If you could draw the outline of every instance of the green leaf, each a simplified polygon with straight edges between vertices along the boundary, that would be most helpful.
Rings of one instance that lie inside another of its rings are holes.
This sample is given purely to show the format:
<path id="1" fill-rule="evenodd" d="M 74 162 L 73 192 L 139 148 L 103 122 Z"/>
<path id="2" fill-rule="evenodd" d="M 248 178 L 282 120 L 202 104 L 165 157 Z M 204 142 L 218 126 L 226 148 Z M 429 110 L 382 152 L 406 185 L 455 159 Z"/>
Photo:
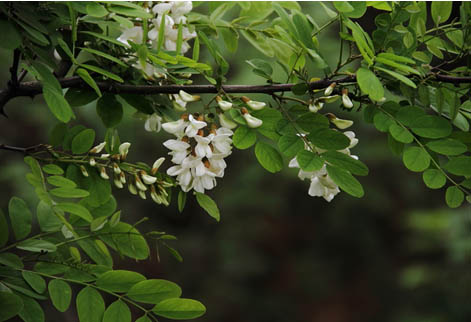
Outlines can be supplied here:
<path id="1" fill-rule="evenodd" d="M 101 34 L 89 31 L 80 31 L 81 34 L 84 34 L 92 36 L 93 38 L 97 38 L 102 39 L 114 44 L 122 47 L 126 47 L 126 45 L 119 41 L 114 38 Z"/>
<path id="2" fill-rule="evenodd" d="M 296 122 L 299 126 L 303 130 L 307 132 L 312 132 L 319 129 L 324 128 L 328 128 L 330 123 L 327 117 L 317 113 L 313 113 L 309 112 L 300 116 L 296 121 Z"/>
<path id="3" fill-rule="evenodd" d="M 350 172 L 346 171 L 345 170 L 327 165 L 326 167 L 328 174 L 333 181 L 344 191 L 349 194 L 355 197 L 359 198 L 363 197 L 364 193 L 363 187 L 358 181 L 358 180 L 351 175 Z"/>
<path id="4" fill-rule="evenodd" d="M 218 221 L 220 221 L 220 213 L 216 203 L 215 202 L 211 197 L 203 193 L 195 192 L 197 202 L 209 215 Z"/>
<path id="5" fill-rule="evenodd" d="M 43 171 L 47 173 L 47 174 L 56 175 L 62 175 L 64 172 L 62 168 L 54 164 L 48 164 L 42 167 Z"/>
<path id="6" fill-rule="evenodd" d="M 9 233 L 8 224 L 6 220 L 6 218 L 2 210 L 0 208 L 0 248 L 4 247 L 8 241 L 9 237 Z"/>
<path id="7" fill-rule="evenodd" d="M 410 131 L 403 127 L 395 123 L 394 123 L 389 126 L 389 132 L 395 140 L 396 140 L 403 143 L 410 143 L 412 142 L 414 138 Z"/>
<path id="8" fill-rule="evenodd" d="M 105 16 L 109 13 L 108 12 L 104 7 L 99 4 L 95 2 L 89 2 L 88 4 L 87 2 L 86 8 L 87 14 L 91 16 L 100 18 Z"/>
<path id="9" fill-rule="evenodd" d="M 260 141 L 256 145 L 255 150 L 255 154 L 258 161 L 266 170 L 272 173 L 279 172 L 283 167 L 283 160 L 279 152 L 274 148 L 268 144 Z"/>
<path id="10" fill-rule="evenodd" d="M 403 63 L 411 64 L 415 64 L 415 61 L 407 57 L 401 56 L 391 53 L 382 53 L 378 54 L 378 57 L 381 57 L 386 59 Z"/>
<path id="11" fill-rule="evenodd" d="M 62 176 L 56 175 L 52 176 L 47 177 L 47 182 L 52 185 L 55 186 L 60 187 L 64 187 L 75 188 L 76 186 L 75 182 L 72 181 Z"/>
<path id="12" fill-rule="evenodd" d="M 178 211 L 181 213 L 183 210 L 185 206 L 187 198 L 187 193 L 181 190 L 180 190 L 178 194 Z"/>
<path id="13" fill-rule="evenodd" d="M 43 87 L 43 95 L 46 102 L 49 108 L 55 117 L 60 121 L 66 123 L 74 116 L 69 104 L 62 94 L 54 90 L 48 86 Z"/>
<path id="14" fill-rule="evenodd" d="M 344 13 L 352 12 L 354 9 L 352 5 L 347 1 L 337 1 L 333 2 L 334 7 L 339 11 L 339 12 Z"/>
<path id="15" fill-rule="evenodd" d="M 31 287 L 34 290 L 38 293 L 43 293 L 46 289 L 46 283 L 44 279 L 39 275 L 36 273 L 29 271 L 22 271 L 22 275 L 24 279 Z"/>
<path id="16" fill-rule="evenodd" d="M 56 245 L 48 241 L 31 238 L 18 243 L 17 248 L 20 249 L 32 252 L 55 252 L 57 249 Z"/>
<path id="17" fill-rule="evenodd" d="M 18 268 L 23 268 L 23 263 L 19 257 L 13 253 L 3 252 L 4 253 L 0 253 L 0 264 L 17 269 Z"/>
<path id="18" fill-rule="evenodd" d="M 28 322 L 44 322 L 45 320 L 44 312 L 38 302 L 30 297 L 26 296 L 21 296 L 24 304 L 22 311 L 20 311 L 19 315 L 23 321 Z"/>
<path id="19" fill-rule="evenodd" d="M 8 292 L 0 291 L 0 321 L 5 321 L 9 320 L 18 314 L 22 310 L 24 305 L 21 297 L 13 293 Z"/>
<path id="20" fill-rule="evenodd" d="M 416 84 L 411 80 L 403 75 L 398 73 L 381 67 L 375 66 L 373 67 L 376 69 L 382 71 L 390 75 L 407 85 L 413 88 L 417 88 Z"/>
<path id="21" fill-rule="evenodd" d="M 445 176 L 440 170 L 436 169 L 427 169 L 427 170 L 423 172 L 423 180 L 426 186 L 431 189 L 438 189 L 442 187 L 446 184 L 446 178 Z"/>
<path id="22" fill-rule="evenodd" d="M 106 310 L 103 317 L 103 322 L 130 322 L 131 320 L 131 313 L 129 308 L 126 303 L 125 304 L 122 300 L 118 299 L 109 306 Z"/>
<path id="23" fill-rule="evenodd" d="M 136 17 L 144 19 L 151 19 L 152 15 L 144 10 L 142 7 L 125 7 L 121 4 L 115 2 L 114 5 L 108 7 L 108 10 L 119 14 L 124 16 L 131 17 Z"/>
<path id="24" fill-rule="evenodd" d="M 149 255 L 149 248 L 145 239 L 139 232 L 137 229 L 126 223 L 120 222 L 116 226 L 112 227 L 106 227 L 100 232 L 104 233 L 100 237 L 107 245 L 114 249 L 119 251 L 122 254 L 131 258 L 141 260 L 146 259 Z"/>
<path id="25" fill-rule="evenodd" d="M 66 212 L 68 212 L 81 218 L 88 222 L 92 222 L 93 218 L 88 209 L 81 205 L 77 203 L 60 203 L 55 206 L 56 207 Z"/>
<path id="26" fill-rule="evenodd" d="M 415 74 L 420 76 L 421 75 L 420 72 L 413 68 L 407 65 L 401 64 L 391 60 L 387 59 L 383 57 L 376 57 L 376 61 L 383 64 L 396 68 L 396 69 L 406 73 L 408 74 L 410 73 Z"/>
<path id="27" fill-rule="evenodd" d="M 58 231 L 62 228 L 63 223 L 54 213 L 50 205 L 43 201 L 39 201 L 36 212 L 39 225 L 40 225 L 41 231 L 45 232 L 49 232 Z"/>
<path id="28" fill-rule="evenodd" d="M 466 177 L 471 176 L 471 157 L 467 156 L 458 156 L 460 157 L 455 157 L 450 159 L 450 160 L 444 167 L 444 169 L 451 173 L 455 175 L 466 176 Z"/>
<path id="29" fill-rule="evenodd" d="M 17 197 L 11 197 L 9 204 L 9 214 L 10 220 L 16 239 L 18 240 L 26 238 L 31 232 L 32 219 L 32 215 L 30 210 L 26 204 L 23 200 Z"/>
<path id="30" fill-rule="evenodd" d="M 112 270 L 105 273 L 99 276 L 96 282 L 96 285 L 101 288 L 114 292 L 127 292 L 134 285 L 139 282 L 146 280 L 144 276 L 136 272 L 124 270 Z"/>
<path id="31" fill-rule="evenodd" d="M 157 304 L 152 310 L 155 314 L 163 317 L 171 319 L 180 320 L 184 320 L 197 318 L 203 315 L 207 311 L 204 305 L 198 301 L 192 299 L 176 298 L 171 298 L 163 301 Z"/>
<path id="32" fill-rule="evenodd" d="M 96 264 L 106 266 L 111 268 L 113 264 L 113 260 L 109 253 L 108 249 L 102 245 L 98 245 L 97 240 L 94 241 L 90 239 L 83 239 L 77 241 L 78 244 L 83 250 Z"/>
<path id="33" fill-rule="evenodd" d="M 76 298 L 76 303 L 77 311 L 80 322 L 102 322 L 102 318 L 105 310 L 105 304 L 99 292 L 91 287 L 87 286 L 79 292 Z"/>
<path id="34" fill-rule="evenodd" d="M 384 89 L 382 84 L 373 72 L 366 68 L 360 67 L 356 73 L 357 81 L 359 85 L 361 90 L 368 95 L 373 100 L 378 101 L 384 97 Z"/>
<path id="35" fill-rule="evenodd" d="M 305 150 L 301 150 L 296 156 L 296 158 L 301 169 L 308 172 L 315 171 L 317 171 L 321 169 L 324 163 L 324 160 L 317 154 L 310 151 Z"/>
<path id="36" fill-rule="evenodd" d="M 421 172 L 428 168 L 430 164 L 430 157 L 428 153 L 421 148 L 413 146 L 406 148 L 403 154 L 403 162 L 408 169 L 415 172 Z"/>
<path id="37" fill-rule="evenodd" d="M 123 108 L 121 104 L 116 99 L 115 95 L 111 94 L 105 94 L 98 100 L 96 108 L 97 113 L 103 122 L 106 127 L 109 128 L 117 126 L 121 122 L 123 115 Z"/>
<path id="38" fill-rule="evenodd" d="M 18 47 L 19 47 L 22 41 L 21 35 L 15 27 L 8 21 L 4 20 L 0 20 L 0 30 L 2 30 L 2 33 L 0 33 L 0 47 L 4 49 L 12 51 Z"/>
<path id="39" fill-rule="evenodd" d="M 136 320 L 136 322 L 153 322 L 145 315 Z"/>
<path id="40" fill-rule="evenodd" d="M 65 312 L 69 308 L 71 300 L 72 294 L 72 290 L 69 284 L 62 280 L 56 279 L 52 279 L 48 285 L 49 295 L 51 299 L 52 303 L 57 310 L 61 312 Z"/>
<path id="41" fill-rule="evenodd" d="M 222 34 L 225 45 L 229 52 L 234 53 L 237 51 L 239 35 L 235 29 L 233 28 L 220 28 L 218 31 Z M 194 57 L 193 58 L 194 60 L 198 60 Z M 196 38 L 195 41 L 196 43 Z"/>
<path id="42" fill-rule="evenodd" d="M 50 191 L 51 194 L 62 198 L 81 198 L 89 196 L 91 194 L 87 191 L 82 189 L 72 188 L 66 188 L 62 187 L 60 188 L 55 188 L 51 190 Z"/>
<path id="43" fill-rule="evenodd" d="M 456 208 L 460 206 L 463 203 L 464 199 L 464 193 L 456 186 L 451 186 L 447 188 L 446 193 L 446 201 L 447 205 L 451 208 Z"/>
<path id="44" fill-rule="evenodd" d="M 425 115 L 414 120 L 410 125 L 412 131 L 418 135 L 426 138 L 430 138 L 434 139 L 446 137 L 450 135 L 452 131 L 452 127 L 450 123 L 445 119 L 441 117 L 437 116 L 429 115 Z"/>
<path id="45" fill-rule="evenodd" d="M 151 279 L 149 280 L 141 281 L 131 287 L 129 291 L 126 294 L 126 296 L 133 300 L 144 303 L 156 304 L 164 300 L 171 298 L 177 298 L 181 296 L 181 288 L 176 284 L 170 281 L 159 279 Z"/>
<path id="46" fill-rule="evenodd" d="M 414 120 L 425 115 L 425 113 L 423 109 L 415 106 L 405 106 L 401 108 L 400 109 L 395 116 L 398 122 L 399 122 L 406 126 L 409 126 L 416 121 Z"/>
<path id="47" fill-rule="evenodd" d="M 263 71 L 267 76 L 271 77 L 273 70 L 272 66 L 265 60 L 257 58 L 250 60 L 246 60 L 246 64 L 247 63 L 254 68 Z"/>
<path id="48" fill-rule="evenodd" d="M 245 126 L 239 126 L 235 131 L 233 136 L 232 138 L 234 146 L 238 149 L 246 149 L 250 147 L 255 144 L 257 139 L 256 133 L 257 132 Z"/>
<path id="49" fill-rule="evenodd" d="M 347 154 L 336 151 L 328 151 L 321 154 L 321 157 L 327 161 L 330 165 L 338 167 L 348 171 L 352 173 L 352 174 L 364 176 L 368 175 L 369 170 L 367 166 L 362 162 L 353 158 Z"/>
<path id="50" fill-rule="evenodd" d="M 301 96 L 305 94 L 309 89 L 308 85 L 305 83 L 299 83 L 292 86 L 291 91 L 294 95 Z"/>
<path id="51" fill-rule="evenodd" d="M 95 81 L 90 75 L 87 70 L 82 68 L 78 68 L 76 71 L 76 74 L 80 76 L 96 93 L 100 98 L 102 95 L 102 94 L 98 86 Z"/>
<path id="52" fill-rule="evenodd" d="M 90 90 L 87 88 L 73 89 L 75 88 L 69 88 L 66 93 L 65 96 L 66 99 L 72 107 L 82 107 L 91 103 L 96 100 L 98 96 L 95 92 Z"/>
<path id="53" fill-rule="evenodd" d="M 282 153 L 286 156 L 291 158 L 295 156 L 300 151 L 304 149 L 304 143 L 302 139 L 298 136 L 296 135 L 284 135 L 282 136 L 281 136 L 278 142 L 278 147 L 281 152 Z"/>
<path id="54" fill-rule="evenodd" d="M 67 125 L 63 123 L 57 123 L 53 128 L 50 134 L 50 138 L 49 141 L 52 146 L 55 147 L 61 146 L 67 131 Z"/>
<path id="55" fill-rule="evenodd" d="M 308 48 L 314 49 L 314 45 L 311 34 L 312 34 L 313 28 L 309 23 L 306 17 L 299 12 L 296 12 L 293 17 L 293 22 L 296 28 L 297 32 L 297 38 L 302 44 Z"/>
<path id="56" fill-rule="evenodd" d="M 433 141 L 428 142 L 426 145 L 429 149 L 437 153 L 439 153 L 445 155 L 451 155 L 449 156 L 459 155 L 465 153 L 467 150 L 467 146 L 461 142 L 457 140 L 449 138 Z"/>
<path id="57" fill-rule="evenodd" d="M 452 2 L 450 1 L 437 1 L 431 3 L 431 12 L 432 18 L 436 26 L 437 25 L 446 22 L 449 18 L 451 14 L 452 8 Z"/>
<path id="58" fill-rule="evenodd" d="M 92 148 L 95 138 L 95 131 L 92 129 L 85 129 L 78 134 L 74 137 L 71 143 L 72 152 L 75 154 L 82 154 L 87 152 Z"/>
<path id="59" fill-rule="evenodd" d="M 121 77 L 108 71 L 93 65 L 85 64 L 81 64 L 80 66 L 88 69 L 95 72 L 100 74 L 106 77 L 119 82 L 123 83 L 124 81 Z"/>
<path id="60" fill-rule="evenodd" d="M 25 35 L 35 43 L 39 44 L 41 46 L 45 46 L 50 44 L 49 40 L 40 32 L 35 29 L 28 26 L 29 25 L 24 24 L 17 20 L 16 19 L 16 23 L 22 27 L 26 32 L 27 33 L 22 33 Z"/>
<path id="61" fill-rule="evenodd" d="M 347 148 L 350 144 L 350 139 L 341 132 L 331 129 L 323 129 L 313 132 L 308 135 L 308 138 L 316 147 L 327 150 L 341 150 Z"/>

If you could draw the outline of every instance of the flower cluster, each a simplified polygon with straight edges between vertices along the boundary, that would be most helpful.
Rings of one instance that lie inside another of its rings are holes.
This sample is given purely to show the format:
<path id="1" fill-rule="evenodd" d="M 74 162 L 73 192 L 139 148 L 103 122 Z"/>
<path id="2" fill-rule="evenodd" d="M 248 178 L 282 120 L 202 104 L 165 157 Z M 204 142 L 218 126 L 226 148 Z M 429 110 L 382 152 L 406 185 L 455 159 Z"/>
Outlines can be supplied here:
<path id="1" fill-rule="evenodd" d="M 122 189 L 126 183 L 131 194 L 138 195 L 143 199 L 147 198 L 146 192 L 150 190 L 150 196 L 156 203 L 160 204 L 169 205 L 168 198 L 168 192 L 164 189 L 172 184 L 164 181 L 158 182 L 157 178 L 155 175 L 165 158 L 161 157 L 155 161 L 150 171 L 150 174 L 145 171 L 127 167 L 125 172 L 120 163 L 125 161 L 131 145 L 128 141 L 123 143 L 119 146 L 119 154 L 102 154 L 98 156 L 107 144 L 103 142 L 93 148 L 88 152 L 89 156 L 89 166 L 97 168 L 102 179 L 107 180 L 111 179 L 106 168 L 111 169 L 113 178 L 114 185 L 118 188 Z M 90 176 L 84 166 L 80 166 L 83 175 L 87 177 Z"/>
<path id="2" fill-rule="evenodd" d="M 163 48 L 169 51 L 174 51 L 177 49 L 178 27 L 181 22 L 182 26 L 182 45 L 180 54 L 186 53 L 190 48 L 188 41 L 197 36 L 195 31 L 190 32 L 189 28 L 184 26 L 187 21 L 186 15 L 192 10 L 192 1 L 171 1 L 169 2 L 161 2 L 153 6 L 150 10 L 155 14 L 155 18 L 150 21 L 147 37 L 150 44 L 153 48 L 157 48 L 158 38 L 163 18 L 165 21 L 164 39 Z M 121 34 L 117 40 L 129 46 L 128 40 L 138 44 L 142 44 L 144 39 L 144 29 L 140 24 L 129 28 L 124 27 Z M 133 65 L 134 68 L 142 70 L 147 78 L 151 78 L 155 76 L 159 78 L 166 76 L 156 69 L 152 65 L 146 62 L 144 66 L 138 62 Z"/>
<path id="3" fill-rule="evenodd" d="M 202 115 L 194 114 L 185 114 L 178 121 L 163 123 L 162 127 L 165 131 L 176 136 L 176 139 L 170 139 L 164 142 L 164 146 L 171 150 L 169 153 L 172 157 L 171 161 L 176 164 L 167 170 L 167 174 L 171 176 L 176 176 L 177 182 L 185 192 L 192 190 L 202 193 L 215 187 L 217 177 L 223 177 L 225 169 L 227 165 L 224 159 L 232 153 L 232 141 L 231 137 L 233 133 L 230 129 L 223 127 L 209 126 Z"/>
<path id="4" fill-rule="evenodd" d="M 314 196 L 323 197 L 326 201 L 330 202 L 340 191 L 338 185 L 334 183 L 332 179 L 328 176 L 325 163 L 320 170 L 316 171 L 305 171 L 301 169 L 299 171 L 298 176 L 301 180 L 310 179 L 311 181 L 310 187 L 308 193 L 310 196 Z M 343 133 L 350 139 L 350 145 L 346 148 L 342 150 L 337 151 L 348 155 L 355 159 L 358 159 L 358 157 L 350 154 L 350 149 L 356 146 L 358 142 L 358 138 L 355 138 L 355 133 L 352 131 L 347 131 Z M 290 168 L 300 168 L 299 164 L 295 156 L 290 162 L 289 165 Z M 313 146 L 314 152 L 321 154 L 327 151 Z M 307 145 L 304 149 L 308 150 Z"/>

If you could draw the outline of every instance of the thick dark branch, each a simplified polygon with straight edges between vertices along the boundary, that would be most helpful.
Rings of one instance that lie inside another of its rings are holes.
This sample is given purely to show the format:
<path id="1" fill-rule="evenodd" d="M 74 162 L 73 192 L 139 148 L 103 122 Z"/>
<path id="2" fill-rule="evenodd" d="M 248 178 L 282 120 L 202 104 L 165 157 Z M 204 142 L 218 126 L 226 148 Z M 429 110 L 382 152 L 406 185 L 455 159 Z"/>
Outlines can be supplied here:
<path id="1" fill-rule="evenodd" d="M 14 52 L 13 57 L 13 61 L 11 69 L 10 67 L 11 79 L 9 85 L 10 86 L 16 87 L 19 85 L 18 78 L 18 69 L 21 53 L 19 49 L 15 49 Z"/>
<path id="2" fill-rule="evenodd" d="M 450 76 L 446 75 L 436 74 L 435 77 L 436 80 L 442 82 L 458 84 L 465 83 L 471 83 L 471 77 L 462 77 Z"/>
<path id="3" fill-rule="evenodd" d="M 42 147 L 42 145 L 38 145 L 25 148 L 18 147 L 6 145 L 4 144 L 0 144 L 0 150 L 5 150 L 23 153 L 26 154 L 30 153 L 31 151 L 35 151 Z"/>

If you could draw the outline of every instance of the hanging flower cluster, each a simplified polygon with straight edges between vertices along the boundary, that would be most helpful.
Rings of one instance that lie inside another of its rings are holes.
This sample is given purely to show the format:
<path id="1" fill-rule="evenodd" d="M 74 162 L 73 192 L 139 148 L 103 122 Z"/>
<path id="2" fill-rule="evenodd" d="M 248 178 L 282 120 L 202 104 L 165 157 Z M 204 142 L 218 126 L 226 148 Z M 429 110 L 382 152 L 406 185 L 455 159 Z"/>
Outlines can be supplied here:
<path id="1" fill-rule="evenodd" d="M 298 177 L 302 180 L 309 179 L 311 182 L 308 194 L 311 196 L 323 197 L 326 201 L 330 202 L 340 191 L 338 185 L 334 183 L 332 179 L 328 176 L 325 163 L 319 171 L 305 171 L 301 169 L 299 170 Z M 359 143 L 353 131 L 347 131 L 342 133 L 350 139 L 350 144 L 347 148 L 337 151 L 346 154 L 353 158 L 358 160 L 358 157 L 350 154 L 350 149 L 354 147 Z M 289 168 L 300 168 L 299 164 L 295 156 L 289 163 Z M 313 146 L 314 152 L 321 154 L 327 151 Z M 305 146 L 305 150 L 311 150 L 306 144 Z"/>
<path id="2" fill-rule="evenodd" d="M 143 199 L 147 198 L 147 192 L 150 191 L 150 195 L 153 201 L 159 204 L 169 205 L 168 198 L 168 194 L 165 189 L 173 184 L 163 181 L 159 182 L 155 175 L 166 158 L 161 157 L 155 161 L 149 173 L 144 170 L 126 168 L 126 172 L 119 164 L 126 160 L 131 144 L 127 142 L 122 143 L 119 147 L 119 154 L 102 154 L 98 156 L 107 144 L 103 142 L 93 148 L 88 152 L 89 156 L 89 165 L 93 167 L 97 168 L 101 178 L 105 180 L 109 180 L 110 176 L 107 169 L 111 169 L 114 185 L 118 188 L 122 189 L 127 183 L 129 192 L 135 195 L 139 195 Z M 84 166 L 80 166 L 83 175 L 87 177 L 90 176 Z"/>
<path id="3" fill-rule="evenodd" d="M 182 42 L 180 55 L 186 53 L 190 48 L 188 41 L 197 36 L 195 31 L 190 31 L 189 27 L 185 27 L 187 20 L 186 16 L 192 9 L 192 1 L 171 1 L 169 2 L 160 2 L 148 10 L 155 14 L 155 18 L 150 21 L 147 36 L 148 41 L 152 48 L 157 47 L 159 33 L 162 23 L 162 19 L 165 19 L 164 26 L 165 24 L 163 49 L 174 52 L 177 48 L 177 43 L 179 24 L 182 24 Z M 138 44 L 142 44 L 144 39 L 144 29 L 141 24 L 128 28 L 123 28 L 122 33 L 117 40 L 128 46 L 128 41 Z M 148 78 L 156 77 L 159 78 L 166 77 L 163 73 L 147 62 L 143 65 L 139 62 L 132 65 L 135 68 L 143 71 L 144 75 Z"/>
<path id="4" fill-rule="evenodd" d="M 164 142 L 164 146 L 171 150 L 169 153 L 172 157 L 171 161 L 176 164 L 167 170 L 167 174 L 171 176 L 176 176 L 177 182 L 185 192 L 192 190 L 202 193 L 215 187 L 217 177 L 222 178 L 227 165 L 224 159 L 232 153 L 232 138 L 233 133 L 229 128 L 223 127 L 218 127 L 214 124 L 209 126 L 202 115 L 194 114 L 185 114 L 178 121 L 163 123 L 162 127 L 165 131 L 176 136 L 176 139 L 171 139 Z"/>

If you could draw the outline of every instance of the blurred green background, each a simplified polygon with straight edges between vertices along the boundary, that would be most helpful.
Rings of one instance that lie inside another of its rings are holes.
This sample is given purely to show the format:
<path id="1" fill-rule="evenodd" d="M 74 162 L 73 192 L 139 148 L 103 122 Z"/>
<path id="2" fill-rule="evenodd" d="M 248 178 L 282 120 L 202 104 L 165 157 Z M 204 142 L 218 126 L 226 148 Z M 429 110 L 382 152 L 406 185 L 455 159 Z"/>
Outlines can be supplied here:
<path id="1" fill-rule="evenodd" d="M 160 263 L 157 259 L 155 244 L 150 261 L 137 262 L 115 258 L 116 268 L 137 270 L 150 278 L 165 278 L 176 282 L 183 287 L 183 296 L 200 300 L 207 306 L 208 312 L 197 321 L 217 322 L 268 321 L 352 322 L 357 321 L 414 322 L 471 321 L 471 213 L 469 205 L 456 210 L 446 209 L 443 191 L 433 191 L 426 188 L 420 176 L 406 170 L 399 158 L 394 156 L 387 146 L 387 136 L 362 121 L 362 113 L 340 111 L 336 102 L 324 109 L 340 117 L 356 120 L 353 128 L 360 142 L 352 152 L 370 167 L 370 176 L 360 178 L 366 193 L 364 198 L 357 199 L 340 192 L 331 203 L 307 195 L 309 183 L 298 180 L 296 170 L 287 168 L 275 175 L 265 172 L 257 162 L 252 149 L 241 151 L 235 150 L 229 158 L 225 176 L 209 194 L 218 202 L 222 215 L 221 223 L 216 223 L 190 197 L 183 213 L 179 214 L 174 201 L 169 208 L 160 207 L 150 200 L 143 201 L 124 191 L 114 190 L 125 221 L 133 223 L 145 216 L 150 219 L 139 228 L 143 231 L 160 230 L 176 235 L 180 240 L 172 243 L 183 255 L 183 263 L 176 262 L 165 250 L 160 249 Z M 0 118 L 0 143 L 23 147 L 47 142 L 50 131 L 56 122 L 40 97 L 14 99 L 6 107 L 9 118 Z M 167 152 L 161 143 L 171 136 L 145 132 L 143 122 L 132 117 L 133 111 L 128 109 L 124 120 L 118 127 L 121 140 L 132 142 L 129 160 L 150 163 Z M 24 198 L 34 210 L 37 201 L 34 192 L 23 177 L 28 170 L 22 161 L 22 155 L 0 150 L 0 205 L 5 211 L 9 200 L 14 194 Z M 265 80 L 253 74 L 244 60 L 263 56 L 241 39 L 238 52 L 227 56 L 232 69 L 227 76 L 230 84 L 262 84 Z M 73 124 L 81 123 L 97 130 L 97 140 L 103 140 L 104 130 L 92 104 L 75 110 L 77 117 Z M 322 53 L 335 65 L 339 46 L 338 25 L 334 26 L 319 38 Z M 60 314 L 44 302 L 47 321 L 76 321 L 73 305 L 66 314 Z M 304 12 L 311 14 L 320 26 L 328 19 L 317 3 L 302 3 Z M 12 54 L 0 50 L 2 86 L 6 86 Z M 370 26 L 377 12 L 369 11 L 363 22 Z M 321 73 L 307 65 L 311 77 L 324 77 Z M 268 100 L 266 96 L 253 95 L 253 99 Z M 207 55 L 202 60 L 211 61 Z"/>

